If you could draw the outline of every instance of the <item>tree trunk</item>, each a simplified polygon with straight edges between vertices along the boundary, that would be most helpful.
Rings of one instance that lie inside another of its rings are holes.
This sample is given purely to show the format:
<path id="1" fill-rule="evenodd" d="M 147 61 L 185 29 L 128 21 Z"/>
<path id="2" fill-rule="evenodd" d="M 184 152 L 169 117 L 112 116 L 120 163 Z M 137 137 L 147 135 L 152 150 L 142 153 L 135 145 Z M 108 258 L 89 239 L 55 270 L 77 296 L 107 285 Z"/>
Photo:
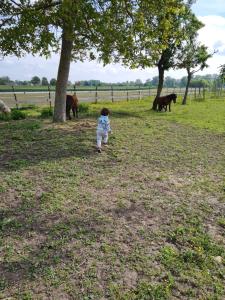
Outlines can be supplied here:
<path id="1" fill-rule="evenodd" d="M 56 122 L 65 122 L 66 120 L 66 99 L 67 85 L 69 74 L 70 65 L 72 49 L 73 44 L 72 40 L 66 38 L 66 36 L 65 32 L 63 32 L 62 37 L 62 45 L 61 50 L 60 61 L 58 71 L 56 87 L 55 101 L 54 112 L 53 121 Z"/>
<path id="2" fill-rule="evenodd" d="M 188 75 L 186 87 L 184 97 L 182 103 L 182 105 L 186 105 L 187 98 L 188 92 L 189 87 L 191 79 L 191 73 L 188 73 Z"/>
<path id="3" fill-rule="evenodd" d="M 153 103 L 152 109 L 155 110 L 157 110 L 157 98 L 160 97 L 163 87 L 164 79 L 164 70 L 162 66 L 160 65 L 158 65 L 159 81 L 157 89 L 157 93 L 155 99 Z"/>

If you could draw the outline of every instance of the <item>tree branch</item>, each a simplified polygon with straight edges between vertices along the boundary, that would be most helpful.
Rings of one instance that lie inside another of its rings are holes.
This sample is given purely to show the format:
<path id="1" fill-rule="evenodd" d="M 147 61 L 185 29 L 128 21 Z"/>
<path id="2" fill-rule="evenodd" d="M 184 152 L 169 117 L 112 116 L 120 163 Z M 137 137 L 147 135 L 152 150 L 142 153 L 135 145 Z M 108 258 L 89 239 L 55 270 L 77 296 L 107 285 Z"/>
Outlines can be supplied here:
<path id="1" fill-rule="evenodd" d="M 8 0 L 11 2 L 15 5 L 21 8 L 22 7 L 24 7 L 20 4 L 22 3 L 17 3 L 17 2 L 13 0 Z"/>
<path id="2" fill-rule="evenodd" d="M 12 16 L 6 19 L 2 20 L 1 21 L 0 28 L 4 27 L 4 25 L 6 25 L 9 21 L 13 20 L 13 17 Z"/>
<path id="3" fill-rule="evenodd" d="M 58 5 L 62 4 L 62 1 L 60 0 L 58 1 L 57 1 L 47 4 L 48 3 L 44 4 L 34 4 L 32 8 L 34 8 L 36 10 L 43 10 L 48 9 L 52 7 L 54 7 Z"/>

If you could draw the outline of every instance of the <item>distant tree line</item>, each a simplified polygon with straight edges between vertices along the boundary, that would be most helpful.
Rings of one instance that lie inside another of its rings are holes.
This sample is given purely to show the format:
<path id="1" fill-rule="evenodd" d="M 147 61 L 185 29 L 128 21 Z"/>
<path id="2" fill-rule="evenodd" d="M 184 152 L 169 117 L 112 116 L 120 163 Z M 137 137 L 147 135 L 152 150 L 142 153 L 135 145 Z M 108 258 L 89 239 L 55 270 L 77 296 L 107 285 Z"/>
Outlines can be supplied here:
<path id="1" fill-rule="evenodd" d="M 9 85 L 26 86 L 36 86 L 34 85 L 42 86 L 46 86 L 50 85 L 55 86 L 56 84 L 56 79 L 54 78 L 53 77 L 50 81 L 45 77 L 40 78 L 37 76 L 32 77 L 31 80 L 23 80 L 25 81 L 17 80 L 12 80 L 7 76 L 2 76 L 4 77 L 0 77 L 0 85 Z"/>
<path id="2" fill-rule="evenodd" d="M 110 82 L 103 82 L 99 80 L 87 80 L 77 81 L 73 84 L 72 82 L 68 81 L 68 86 L 84 87 L 107 86 L 116 86 L 127 87 L 131 86 L 156 88 L 158 86 L 159 78 L 158 76 L 155 76 L 151 79 L 147 79 L 144 83 L 141 79 L 137 79 L 134 81 L 129 81 L 112 83 Z M 56 80 L 57 79 L 53 78 L 49 80 L 45 77 L 41 78 L 37 76 L 33 76 L 29 81 L 11 80 L 8 76 L 0 77 L 0 85 L 28 86 L 56 86 Z M 211 87 L 216 86 L 218 87 L 221 86 L 221 77 L 216 74 L 208 74 L 206 75 L 195 75 L 190 83 L 190 87 L 195 88 Z M 166 76 L 164 80 L 164 88 L 182 88 L 186 87 L 187 81 L 187 75 L 179 79 L 176 79 L 169 76 Z"/>

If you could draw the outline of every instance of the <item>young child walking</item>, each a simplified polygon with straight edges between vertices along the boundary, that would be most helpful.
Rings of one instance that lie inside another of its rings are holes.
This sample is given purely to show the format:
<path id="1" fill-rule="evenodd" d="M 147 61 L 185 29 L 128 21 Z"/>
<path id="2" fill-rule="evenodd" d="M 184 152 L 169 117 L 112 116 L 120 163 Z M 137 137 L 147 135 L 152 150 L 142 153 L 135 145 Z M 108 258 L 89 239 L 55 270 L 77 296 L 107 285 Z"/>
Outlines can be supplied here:
<path id="1" fill-rule="evenodd" d="M 103 108 L 101 111 L 101 115 L 98 119 L 97 132 L 97 150 L 100 154 L 101 152 L 102 138 L 103 140 L 103 144 L 107 144 L 108 140 L 108 133 L 111 132 L 110 122 L 108 117 L 110 112 L 109 111 L 107 108 Z"/>

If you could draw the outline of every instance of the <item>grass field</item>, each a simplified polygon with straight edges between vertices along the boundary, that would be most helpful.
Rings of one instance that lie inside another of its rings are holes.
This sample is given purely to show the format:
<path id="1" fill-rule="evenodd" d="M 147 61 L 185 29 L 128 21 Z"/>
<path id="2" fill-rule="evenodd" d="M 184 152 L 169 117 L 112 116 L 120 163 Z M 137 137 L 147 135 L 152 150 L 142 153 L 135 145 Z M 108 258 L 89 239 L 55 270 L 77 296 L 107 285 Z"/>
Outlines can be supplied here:
<path id="1" fill-rule="evenodd" d="M 101 154 L 96 153 L 95 144 L 96 117 L 103 104 L 89 104 L 89 113 L 81 114 L 79 120 L 68 121 L 64 124 L 53 124 L 50 119 L 39 119 L 40 109 L 25 110 L 28 119 L 0 123 L 0 299 L 60 299 L 90 300 L 116 299 L 123 300 L 195 299 L 204 300 L 225 299 L 225 114 L 225 100 L 192 101 L 186 107 L 179 104 L 172 105 L 172 113 L 157 113 L 150 110 L 150 99 L 141 101 L 123 102 L 106 104 L 112 110 L 111 121 L 113 133 L 110 137 L 109 144 Z"/>

